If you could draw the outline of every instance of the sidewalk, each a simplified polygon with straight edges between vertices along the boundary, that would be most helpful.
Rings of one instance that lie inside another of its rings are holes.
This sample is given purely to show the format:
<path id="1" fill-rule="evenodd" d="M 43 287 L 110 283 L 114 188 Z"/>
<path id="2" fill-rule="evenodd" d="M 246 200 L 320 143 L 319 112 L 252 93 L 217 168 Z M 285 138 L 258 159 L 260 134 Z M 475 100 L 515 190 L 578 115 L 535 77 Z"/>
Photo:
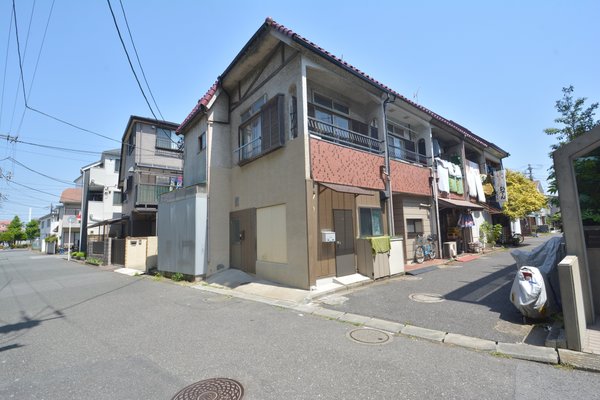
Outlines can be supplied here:
<path id="1" fill-rule="evenodd" d="M 509 251 L 497 251 L 483 254 L 476 258 L 463 263 L 445 260 L 435 260 L 409 268 L 406 275 L 340 287 L 335 292 L 319 293 L 279 286 L 265 281 L 255 282 L 230 282 L 230 286 L 203 283 L 197 284 L 193 288 L 286 308 L 302 313 L 387 331 L 396 334 L 414 337 L 522 359 L 553 364 L 567 364 L 576 368 L 600 372 L 600 355 L 574 352 L 544 346 L 550 321 L 536 324 L 526 321 L 508 299 L 516 269 Z M 529 238 L 519 250 L 531 250 L 548 238 Z"/>

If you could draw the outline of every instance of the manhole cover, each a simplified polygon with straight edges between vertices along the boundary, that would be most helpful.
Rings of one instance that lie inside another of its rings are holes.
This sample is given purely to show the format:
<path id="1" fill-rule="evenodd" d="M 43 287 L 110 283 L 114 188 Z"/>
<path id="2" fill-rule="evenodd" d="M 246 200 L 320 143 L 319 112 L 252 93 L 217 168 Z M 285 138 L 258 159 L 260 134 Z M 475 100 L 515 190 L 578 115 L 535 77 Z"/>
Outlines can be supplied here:
<path id="1" fill-rule="evenodd" d="M 349 337 L 353 340 L 365 344 L 383 344 L 390 341 L 390 336 L 385 332 L 373 329 L 366 329 L 362 328 L 360 329 L 356 329 L 350 332 Z"/>
<path id="2" fill-rule="evenodd" d="M 410 275 L 404 275 L 398 278 L 399 280 L 414 281 L 422 280 L 422 277 Z"/>
<path id="3" fill-rule="evenodd" d="M 443 296 L 438 294 L 428 293 L 416 293 L 414 294 L 410 294 L 409 297 L 412 300 L 416 302 L 427 303 L 433 303 L 442 302 L 445 300 Z"/>
<path id="4" fill-rule="evenodd" d="M 194 383 L 184 388 L 173 397 L 172 400 L 237 400 L 242 399 L 244 391 L 242 385 L 238 382 L 234 380 L 226 378 L 213 378 Z"/>

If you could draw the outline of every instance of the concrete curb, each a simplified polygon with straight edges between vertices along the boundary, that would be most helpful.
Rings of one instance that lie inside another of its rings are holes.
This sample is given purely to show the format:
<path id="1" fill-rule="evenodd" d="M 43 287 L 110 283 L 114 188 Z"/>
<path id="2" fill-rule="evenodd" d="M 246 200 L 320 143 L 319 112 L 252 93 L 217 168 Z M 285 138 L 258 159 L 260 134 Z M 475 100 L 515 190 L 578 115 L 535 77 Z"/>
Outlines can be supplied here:
<path id="1" fill-rule="evenodd" d="M 236 292 L 229 289 L 222 289 L 209 286 L 197 285 L 192 288 L 217 294 L 224 295 L 292 310 L 304 314 L 317 316 L 337 321 L 360 325 L 388 332 L 394 334 L 422 339 L 454 346 L 458 346 L 472 350 L 498 354 L 517 359 L 545 363 L 555 365 L 560 364 L 587 371 L 600 372 L 600 356 L 592 354 L 577 352 L 563 349 L 535 346 L 522 343 L 504 343 L 458 334 L 429 329 L 376 318 L 333 310 L 310 304 L 300 304 L 289 301 L 271 299 L 245 293 Z M 362 282 L 353 286 L 363 286 Z M 337 292 L 351 288 L 345 287 Z"/>

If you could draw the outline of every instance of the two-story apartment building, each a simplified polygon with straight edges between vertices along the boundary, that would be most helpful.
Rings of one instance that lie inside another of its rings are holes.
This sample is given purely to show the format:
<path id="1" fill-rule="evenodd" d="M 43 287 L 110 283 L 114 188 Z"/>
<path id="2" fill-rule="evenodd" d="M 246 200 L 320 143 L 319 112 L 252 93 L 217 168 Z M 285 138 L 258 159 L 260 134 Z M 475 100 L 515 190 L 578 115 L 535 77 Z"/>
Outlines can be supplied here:
<path id="1" fill-rule="evenodd" d="M 119 173 L 119 187 L 122 193 L 122 212 L 124 220 L 120 236 L 156 236 L 156 216 L 159 197 L 163 194 L 182 186 L 183 156 L 182 142 L 179 136 L 175 131 L 179 125 L 175 123 L 135 116 L 131 116 L 128 122 L 122 138 Z"/>
<path id="2" fill-rule="evenodd" d="M 113 221 L 122 217 L 121 191 L 118 187 L 121 149 L 116 149 L 103 152 L 99 161 L 85 166 L 80 169 L 82 186 L 82 205 L 80 251 L 86 252 L 88 235 L 106 234 L 116 236 L 118 225 L 108 225 L 113 232 L 101 232 L 106 227 L 100 223 L 107 221 Z"/>
<path id="3" fill-rule="evenodd" d="M 287 285 L 308 289 L 322 278 L 350 275 L 356 272 L 356 243 L 359 238 L 395 234 L 403 235 L 408 258 L 412 258 L 412 242 L 418 233 L 438 232 L 438 189 L 435 184 L 433 133 L 437 130 L 461 146 L 474 141 L 483 155 L 491 147 L 489 143 L 456 124 L 411 101 L 304 38 L 268 18 L 179 127 L 177 131 L 185 136 L 184 190 L 164 197 L 165 203 L 194 198 L 199 199 L 192 219 L 203 240 L 192 249 L 189 238 L 171 241 L 162 247 L 159 233 L 159 270 L 186 272 L 160 254 L 190 252 L 202 266 L 194 270 L 194 275 L 209 275 L 222 268 L 235 267 Z"/>
<path id="4" fill-rule="evenodd" d="M 51 212 L 39 218 L 40 238 L 41 244 L 40 251 L 45 254 L 48 250 L 48 243 L 46 243 L 45 239 L 50 236 L 58 236 L 62 233 L 59 230 L 60 226 L 59 221 L 59 211 L 51 206 Z M 54 252 L 56 250 L 53 246 Z"/>

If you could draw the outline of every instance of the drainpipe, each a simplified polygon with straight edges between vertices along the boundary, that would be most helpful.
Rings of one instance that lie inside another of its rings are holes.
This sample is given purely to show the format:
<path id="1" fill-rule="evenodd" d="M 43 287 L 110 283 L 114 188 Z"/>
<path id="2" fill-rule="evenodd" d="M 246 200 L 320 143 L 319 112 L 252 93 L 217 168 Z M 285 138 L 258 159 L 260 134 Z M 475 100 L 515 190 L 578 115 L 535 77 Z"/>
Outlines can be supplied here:
<path id="1" fill-rule="evenodd" d="M 392 100 L 387 92 L 386 94 L 386 98 L 383 103 L 383 113 L 384 125 L 382 129 L 384 141 L 384 160 L 385 192 L 387 196 L 388 216 L 388 233 L 390 237 L 394 237 L 395 233 L 393 215 L 393 202 L 392 193 L 390 164 L 387 131 L 387 115 L 386 113 L 387 103 L 395 101 L 395 96 Z"/>
<path id="2" fill-rule="evenodd" d="M 431 184 L 434 201 L 435 224 L 435 228 L 437 233 L 437 253 L 441 259 L 442 256 L 441 233 L 440 222 L 440 218 L 438 197 L 437 178 L 437 172 L 435 162 L 435 156 L 433 148 L 433 139 L 432 130 L 430 126 L 429 132 L 431 159 L 432 163 L 430 167 L 431 173 Z"/>

